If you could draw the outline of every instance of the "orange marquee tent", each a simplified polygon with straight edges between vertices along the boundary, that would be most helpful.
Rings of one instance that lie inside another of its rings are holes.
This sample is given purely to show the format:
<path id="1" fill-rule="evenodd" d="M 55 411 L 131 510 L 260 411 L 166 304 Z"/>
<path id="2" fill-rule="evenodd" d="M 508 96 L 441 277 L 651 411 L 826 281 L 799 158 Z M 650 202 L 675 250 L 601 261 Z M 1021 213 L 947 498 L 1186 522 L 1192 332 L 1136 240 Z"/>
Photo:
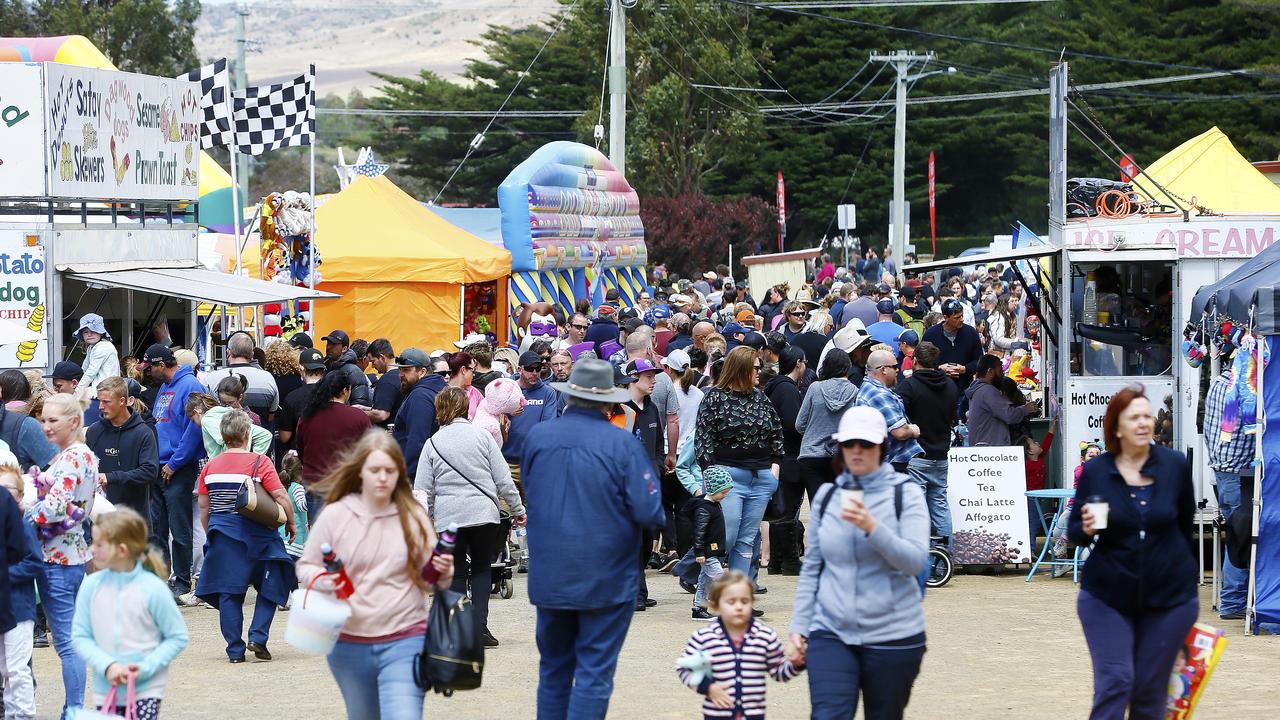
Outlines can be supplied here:
<path id="1" fill-rule="evenodd" d="M 502 290 L 511 268 L 510 253 L 456 227 L 435 215 L 385 177 L 361 177 L 319 206 L 316 215 L 316 242 L 322 257 L 319 289 L 339 294 L 341 298 L 316 302 L 314 324 L 316 341 L 330 330 L 343 329 L 354 338 L 374 339 L 385 336 L 398 352 L 406 347 L 454 350 L 453 342 L 462 336 L 464 285 L 498 281 Z M 497 337 L 506 337 L 505 313 L 497 313 Z"/>

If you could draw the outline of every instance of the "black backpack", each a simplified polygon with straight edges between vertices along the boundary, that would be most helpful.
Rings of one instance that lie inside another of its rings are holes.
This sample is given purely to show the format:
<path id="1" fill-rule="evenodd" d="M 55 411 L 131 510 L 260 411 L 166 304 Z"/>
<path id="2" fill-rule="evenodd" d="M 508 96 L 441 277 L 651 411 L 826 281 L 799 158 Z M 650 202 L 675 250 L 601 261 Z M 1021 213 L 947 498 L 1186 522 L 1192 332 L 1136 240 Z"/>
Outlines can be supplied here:
<path id="1" fill-rule="evenodd" d="M 414 668 L 415 683 L 424 690 L 434 690 L 448 697 L 456 691 L 477 689 L 481 686 L 484 661 L 484 644 L 474 606 L 466 595 L 446 589 L 436 589 L 431 607 L 423 652 L 416 657 Z"/>

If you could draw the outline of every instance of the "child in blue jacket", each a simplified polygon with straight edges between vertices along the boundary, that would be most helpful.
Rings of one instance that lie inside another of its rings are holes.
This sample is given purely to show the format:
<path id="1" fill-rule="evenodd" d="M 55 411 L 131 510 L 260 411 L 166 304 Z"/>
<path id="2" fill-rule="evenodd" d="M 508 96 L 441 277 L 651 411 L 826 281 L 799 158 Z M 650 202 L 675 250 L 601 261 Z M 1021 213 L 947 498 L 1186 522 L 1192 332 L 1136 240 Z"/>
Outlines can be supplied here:
<path id="1" fill-rule="evenodd" d="M 36 617 L 36 598 L 35 579 L 43 570 L 43 554 L 34 523 L 24 517 L 23 532 L 26 542 L 26 551 L 19 562 L 9 565 L 7 569 L 12 610 L 17 624 L 12 630 L 3 634 L 3 642 L 0 646 L 0 674 L 4 679 L 4 717 L 23 720 L 35 717 L 34 682 L 30 664 L 33 646 L 33 630 Z M 22 475 L 16 466 L 0 465 L 0 487 L 4 487 L 13 497 L 17 504 L 22 505 L 24 490 Z"/>

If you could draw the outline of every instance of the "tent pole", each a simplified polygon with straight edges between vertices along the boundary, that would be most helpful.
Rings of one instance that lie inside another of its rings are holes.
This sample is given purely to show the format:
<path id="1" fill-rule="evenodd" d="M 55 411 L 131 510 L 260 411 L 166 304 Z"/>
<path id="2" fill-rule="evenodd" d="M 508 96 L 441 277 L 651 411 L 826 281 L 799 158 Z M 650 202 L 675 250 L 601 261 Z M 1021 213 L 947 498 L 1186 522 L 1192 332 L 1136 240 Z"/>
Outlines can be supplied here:
<path id="1" fill-rule="evenodd" d="M 459 305 L 459 334 L 458 339 L 461 340 L 465 335 L 465 284 L 460 284 Z"/>
<path id="2" fill-rule="evenodd" d="M 1262 401 L 1264 391 L 1263 342 L 1270 342 L 1265 336 L 1259 336 L 1254 347 L 1258 372 L 1257 406 L 1259 415 L 1256 419 L 1257 429 L 1255 434 L 1256 456 L 1263 459 L 1263 464 L 1259 465 L 1255 477 L 1252 510 L 1250 560 L 1245 617 L 1245 634 L 1257 634 L 1257 627 L 1254 618 L 1256 607 L 1256 585 L 1257 547 L 1260 524 L 1261 496 L 1266 472 L 1265 457 L 1262 451 L 1262 441 L 1266 430 L 1267 412 Z"/>

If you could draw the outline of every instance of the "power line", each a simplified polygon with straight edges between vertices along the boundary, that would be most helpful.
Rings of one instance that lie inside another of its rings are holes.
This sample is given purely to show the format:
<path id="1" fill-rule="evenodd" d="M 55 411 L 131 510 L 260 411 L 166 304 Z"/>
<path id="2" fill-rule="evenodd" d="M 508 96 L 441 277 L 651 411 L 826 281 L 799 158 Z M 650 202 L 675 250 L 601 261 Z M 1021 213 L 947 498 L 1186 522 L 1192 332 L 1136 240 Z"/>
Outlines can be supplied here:
<path id="1" fill-rule="evenodd" d="M 750 8 L 824 20 L 832 22 L 967 43 L 972 43 L 1059 56 L 1064 56 L 1168 69 L 1221 72 L 1225 74 L 1277 78 L 1279 74 L 1239 69 L 1228 71 L 1207 67 L 1120 57 L 1096 53 L 1068 50 L 1064 48 L 1056 49 L 923 30 L 828 15 L 766 3 L 755 2 L 751 0 L 721 0 Z"/>
<path id="2" fill-rule="evenodd" d="M 521 110 L 492 112 L 488 111 L 464 110 L 393 109 L 367 108 L 316 108 L 319 115 L 343 115 L 427 117 L 462 118 L 474 117 L 493 118 L 577 118 L 585 114 L 586 110 Z"/>

